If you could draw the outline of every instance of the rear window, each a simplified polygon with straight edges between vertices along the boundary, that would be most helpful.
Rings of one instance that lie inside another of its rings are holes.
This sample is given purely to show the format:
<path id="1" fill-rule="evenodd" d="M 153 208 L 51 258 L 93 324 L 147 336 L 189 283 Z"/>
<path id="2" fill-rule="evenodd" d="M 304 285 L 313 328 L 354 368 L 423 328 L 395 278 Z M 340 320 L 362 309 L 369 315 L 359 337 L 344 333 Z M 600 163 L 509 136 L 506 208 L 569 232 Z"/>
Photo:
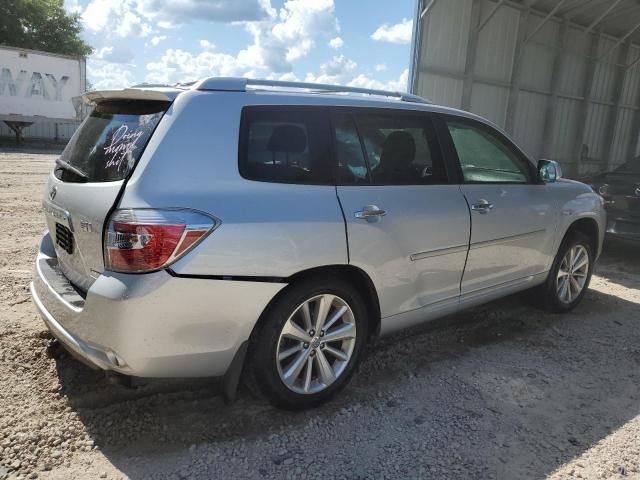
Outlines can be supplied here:
<path id="1" fill-rule="evenodd" d="M 169 102 L 128 101 L 126 102 L 105 102 L 98 104 L 77 130 L 62 153 L 55 170 L 56 177 L 64 181 L 75 182 L 106 182 L 123 180 L 130 174 L 164 113 L 169 106 Z"/>
<path id="2" fill-rule="evenodd" d="M 305 107 L 246 107 L 243 111 L 240 139 L 239 164 L 240 175 L 251 180 L 278 183 L 317 184 L 332 184 L 332 177 L 330 165 L 330 148 L 331 142 L 329 134 L 327 113 L 323 110 Z"/>

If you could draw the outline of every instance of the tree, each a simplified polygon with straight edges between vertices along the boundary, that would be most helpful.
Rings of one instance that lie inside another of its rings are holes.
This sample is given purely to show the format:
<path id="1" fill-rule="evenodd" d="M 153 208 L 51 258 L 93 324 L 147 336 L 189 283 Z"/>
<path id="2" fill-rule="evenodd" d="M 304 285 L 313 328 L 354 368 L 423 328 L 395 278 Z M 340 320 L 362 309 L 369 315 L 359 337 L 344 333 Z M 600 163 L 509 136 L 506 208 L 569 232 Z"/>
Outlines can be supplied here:
<path id="1" fill-rule="evenodd" d="M 0 45 L 43 51 L 73 56 L 86 56 L 92 53 L 93 49 L 79 37 L 82 30 L 79 14 L 66 12 L 63 5 L 63 0 L 0 0 Z"/>

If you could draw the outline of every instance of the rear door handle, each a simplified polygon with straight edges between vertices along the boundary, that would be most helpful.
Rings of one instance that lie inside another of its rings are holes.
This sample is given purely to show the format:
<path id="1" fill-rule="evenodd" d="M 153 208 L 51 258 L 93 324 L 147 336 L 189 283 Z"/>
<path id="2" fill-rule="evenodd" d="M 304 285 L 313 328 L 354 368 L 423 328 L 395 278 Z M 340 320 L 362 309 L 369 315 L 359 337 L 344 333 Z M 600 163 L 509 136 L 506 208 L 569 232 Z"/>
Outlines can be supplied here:
<path id="1" fill-rule="evenodd" d="M 355 212 L 354 216 L 358 219 L 363 219 L 372 222 L 377 221 L 381 217 L 386 215 L 386 211 L 381 209 L 374 205 L 366 205 L 359 211 Z"/>
<path id="2" fill-rule="evenodd" d="M 471 210 L 479 213 L 484 214 L 488 213 L 493 209 L 494 205 L 486 200 L 482 199 L 481 199 L 476 202 L 476 203 L 471 205 Z"/>

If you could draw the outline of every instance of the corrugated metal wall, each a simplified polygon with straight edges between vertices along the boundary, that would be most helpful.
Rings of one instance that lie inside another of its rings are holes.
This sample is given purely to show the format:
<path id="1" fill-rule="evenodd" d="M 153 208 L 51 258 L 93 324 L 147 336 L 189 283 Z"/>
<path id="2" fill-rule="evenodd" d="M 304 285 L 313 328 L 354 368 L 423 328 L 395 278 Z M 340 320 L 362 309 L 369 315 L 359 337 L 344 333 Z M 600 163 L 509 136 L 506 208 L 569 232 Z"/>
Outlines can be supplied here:
<path id="1" fill-rule="evenodd" d="M 417 60 L 414 64 L 414 92 L 440 104 L 466 109 L 484 116 L 507 130 L 524 149 L 536 158 L 544 157 L 559 160 L 567 173 L 574 176 L 619 165 L 640 151 L 638 140 L 640 92 L 640 62 L 630 69 L 622 68 L 640 57 L 640 46 L 623 43 L 602 61 L 594 61 L 592 57 L 600 57 L 615 47 L 617 39 L 598 33 L 585 33 L 584 28 L 555 18 L 543 23 L 545 15 L 532 9 L 528 11 L 511 2 L 503 3 L 474 39 L 473 27 L 475 31 L 496 7 L 496 1 L 489 0 L 450 0 L 435 1 L 421 21 L 420 44 L 415 45 Z"/>

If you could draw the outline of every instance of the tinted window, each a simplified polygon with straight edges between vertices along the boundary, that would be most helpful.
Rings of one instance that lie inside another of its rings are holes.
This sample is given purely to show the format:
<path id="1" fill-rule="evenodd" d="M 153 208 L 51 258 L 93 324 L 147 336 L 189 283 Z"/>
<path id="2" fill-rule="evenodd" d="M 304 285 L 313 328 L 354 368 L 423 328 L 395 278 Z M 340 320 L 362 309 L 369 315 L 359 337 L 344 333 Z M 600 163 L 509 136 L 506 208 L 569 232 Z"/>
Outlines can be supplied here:
<path id="1" fill-rule="evenodd" d="M 56 168 L 55 173 L 58 178 L 64 181 L 108 182 L 121 180 L 127 177 L 140 157 L 150 137 L 168 106 L 167 102 L 106 102 L 96 106 L 91 114 L 85 120 L 72 137 L 61 155 L 60 160 L 71 167 L 67 169 Z M 72 173 L 74 169 L 79 175 Z"/>
<path id="2" fill-rule="evenodd" d="M 459 158 L 464 180 L 468 182 L 475 182 L 526 183 L 530 181 L 531 173 L 526 160 L 497 135 L 490 132 L 487 127 L 472 124 L 465 121 L 447 120 L 448 127 Z"/>
<path id="3" fill-rule="evenodd" d="M 378 185 L 414 185 L 447 183 L 447 178 L 439 148 L 431 122 L 428 116 L 420 114 L 406 114 L 401 112 L 379 113 L 360 113 L 355 114 L 357 126 L 364 148 L 372 182 Z"/>
<path id="4" fill-rule="evenodd" d="M 329 143 L 326 115 L 319 109 L 279 107 L 274 108 L 262 107 L 250 107 L 244 109 L 241 131 L 239 165 L 241 175 L 247 179 L 277 183 L 332 184 L 329 162 Z"/>

